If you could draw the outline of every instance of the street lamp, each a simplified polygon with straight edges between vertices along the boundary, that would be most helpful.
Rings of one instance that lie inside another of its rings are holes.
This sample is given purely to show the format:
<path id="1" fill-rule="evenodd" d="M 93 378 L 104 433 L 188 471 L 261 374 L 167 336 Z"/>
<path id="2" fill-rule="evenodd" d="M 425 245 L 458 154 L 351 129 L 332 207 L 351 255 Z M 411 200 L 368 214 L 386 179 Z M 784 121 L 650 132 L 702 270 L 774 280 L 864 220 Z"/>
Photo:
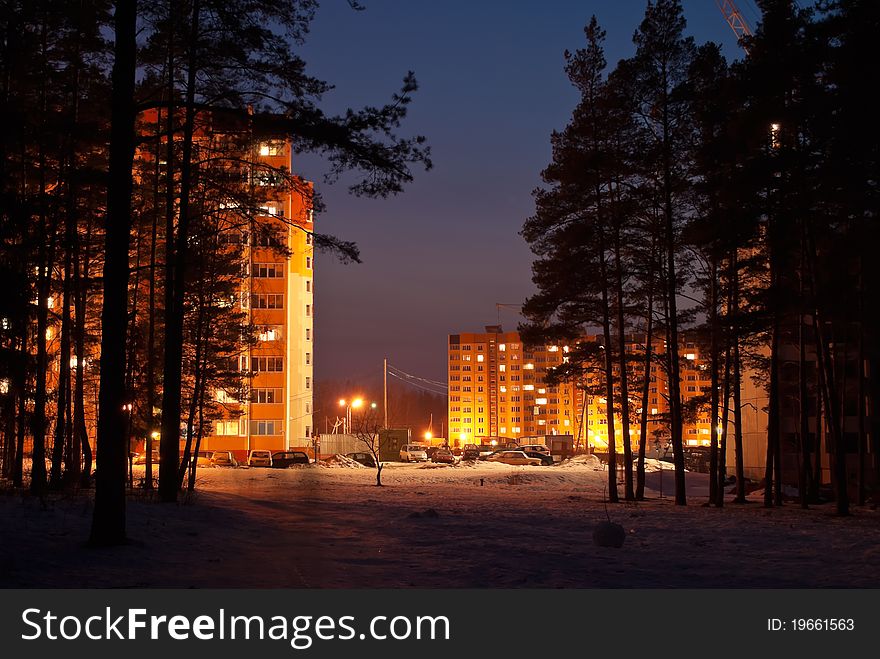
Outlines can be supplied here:
<path id="1" fill-rule="evenodd" d="M 345 416 L 343 430 L 343 435 L 351 432 L 352 421 L 351 408 L 360 408 L 364 402 L 361 397 L 358 397 L 347 403 L 346 399 L 340 399 L 338 404 L 342 407 L 345 407 Z M 375 407 L 375 402 L 372 406 Z"/>

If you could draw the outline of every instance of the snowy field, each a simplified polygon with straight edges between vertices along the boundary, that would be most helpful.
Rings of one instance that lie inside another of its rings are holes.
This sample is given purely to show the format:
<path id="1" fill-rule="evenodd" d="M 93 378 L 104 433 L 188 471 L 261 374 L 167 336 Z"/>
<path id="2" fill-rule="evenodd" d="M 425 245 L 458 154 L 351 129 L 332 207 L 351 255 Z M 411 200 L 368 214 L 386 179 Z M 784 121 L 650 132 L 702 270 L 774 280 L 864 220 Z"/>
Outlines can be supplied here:
<path id="1" fill-rule="evenodd" d="M 383 472 L 384 488 L 374 487 L 375 471 L 369 468 L 314 465 L 289 469 L 201 469 L 196 496 L 178 505 L 161 504 L 136 496 L 128 505 L 128 546 L 97 550 L 84 547 L 91 519 L 91 502 L 86 496 L 49 498 L 44 508 L 38 499 L 16 495 L 0 496 L 0 587 L 275 587 L 298 588 L 520 587 L 531 588 L 658 587 L 880 587 L 880 512 L 858 507 L 850 519 L 835 518 L 831 504 L 802 512 L 795 503 L 767 511 L 758 502 L 718 509 L 705 507 L 707 476 L 688 473 L 689 506 L 672 506 L 672 471 L 662 472 L 664 499 L 659 498 L 661 474 L 653 463 L 647 476 L 649 502 L 608 506 L 608 515 L 627 529 L 622 549 L 596 547 L 591 539 L 594 526 L 604 519 L 603 490 L 607 476 L 592 461 L 584 461 L 554 467 L 517 467 L 482 462 L 475 465 L 389 464 Z"/>

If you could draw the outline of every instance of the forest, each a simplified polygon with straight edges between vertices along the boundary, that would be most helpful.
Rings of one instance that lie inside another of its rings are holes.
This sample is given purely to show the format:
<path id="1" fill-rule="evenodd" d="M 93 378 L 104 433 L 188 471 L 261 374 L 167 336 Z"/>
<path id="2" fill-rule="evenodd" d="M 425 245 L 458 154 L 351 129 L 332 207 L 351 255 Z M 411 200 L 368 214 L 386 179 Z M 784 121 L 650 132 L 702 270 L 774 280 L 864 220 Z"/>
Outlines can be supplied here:
<path id="1" fill-rule="evenodd" d="M 0 275 L 6 289 L 0 299 L 0 476 L 42 498 L 49 492 L 94 487 L 93 546 L 124 543 L 129 436 L 137 435 L 159 444 L 158 499 L 175 502 L 200 439 L 225 404 L 247 398 L 247 384 L 230 364 L 259 331 L 233 308 L 246 265 L 233 245 L 247 240 L 284 250 L 275 233 L 288 229 L 264 207 L 267 188 L 301 196 L 309 211 L 321 211 L 321 197 L 286 165 L 273 166 L 255 158 L 254 149 L 273 140 L 297 153 L 316 152 L 325 158 L 331 183 L 343 176 L 352 194 L 375 197 L 398 194 L 413 177 L 412 169 L 432 166 L 424 137 L 397 135 L 418 84 L 410 71 L 387 104 L 326 115 L 319 102 L 331 85 L 310 75 L 299 51 L 318 6 L 316 0 L 77 0 L 4 0 L 1 4 L 0 101 Z M 344 261 L 360 260 L 355 244 L 317 232 L 308 237 L 319 251 Z M 96 427 L 95 456 L 87 434 L 87 427 Z M 148 456 L 146 487 L 153 487 L 152 465 Z M 363 7 L 349 0 L 352 12 Z"/>
<path id="2" fill-rule="evenodd" d="M 735 477 L 735 501 L 744 503 L 742 393 L 746 372 L 767 391 L 764 505 L 783 505 L 785 486 L 794 483 L 801 506 L 820 500 L 821 468 L 830 468 L 831 493 L 840 516 L 872 497 L 880 480 L 880 450 L 875 409 L 880 392 L 877 298 L 878 202 L 880 147 L 872 98 L 878 83 L 880 4 L 857 0 L 806 2 L 758 0 L 762 22 L 740 40 L 741 57 L 728 62 L 717 43 L 698 44 L 686 34 L 686 21 L 679 0 L 651 1 L 633 36 L 634 55 L 609 67 L 604 54 L 605 32 L 594 17 L 586 27 L 584 47 L 566 54 L 565 72 L 581 97 L 566 127 L 552 135 L 552 158 L 534 195 L 535 211 L 521 229 L 534 254 L 533 278 L 538 290 L 525 304 L 524 336 L 533 343 L 571 342 L 577 346 L 551 376 L 557 381 L 575 382 L 606 404 L 609 442 L 608 500 L 619 501 L 615 462 L 623 457 L 623 500 L 644 498 L 649 389 L 660 371 L 667 382 L 665 423 L 674 455 L 676 504 L 686 505 L 682 427 L 689 414 L 704 413 L 711 419 L 710 503 L 722 507 L 729 473 Z M 684 397 L 681 390 L 684 332 L 696 337 L 708 359 L 709 383 L 700 397 Z M 728 443 L 732 442 L 735 465 L 725 465 Z M 582 336 L 599 331 L 600 341 L 577 341 Z M 632 428 L 641 428 L 637 448 L 631 440 Z"/>

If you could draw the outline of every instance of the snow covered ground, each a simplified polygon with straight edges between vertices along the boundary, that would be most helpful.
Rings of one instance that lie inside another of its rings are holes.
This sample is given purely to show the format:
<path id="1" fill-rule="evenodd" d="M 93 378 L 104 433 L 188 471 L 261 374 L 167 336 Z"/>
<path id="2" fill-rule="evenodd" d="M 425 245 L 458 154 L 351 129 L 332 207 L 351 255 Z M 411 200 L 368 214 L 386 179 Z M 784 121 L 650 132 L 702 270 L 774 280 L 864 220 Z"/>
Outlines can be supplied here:
<path id="1" fill-rule="evenodd" d="M 136 497 L 128 505 L 129 545 L 100 551 L 84 547 L 91 520 L 91 501 L 85 496 L 50 498 L 45 508 L 34 497 L 0 496 L 0 587 L 285 587 L 298 588 L 515 587 L 880 587 L 880 512 L 860 508 L 848 519 L 835 518 L 831 505 L 803 511 L 792 503 L 780 509 L 765 509 L 756 503 L 719 509 L 705 507 L 707 476 L 687 473 L 689 506 L 676 508 L 671 501 L 673 478 L 669 468 L 647 472 L 649 502 L 607 506 L 609 517 L 624 526 L 628 537 L 622 549 L 596 547 L 592 541 L 593 526 L 606 517 L 603 495 L 607 476 L 591 458 L 558 467 L 518 467 L 482 462 L 473 465 L 389 464 L 383 472 L 384 487 L 376 488 L 374 469 L 345 466 L 312 466 L 287 469 L 204 469 L 199 472 L 198 492 L 192 500 L 171 506 Z M 665 499 L 658 499 L 661 477 Z"/>

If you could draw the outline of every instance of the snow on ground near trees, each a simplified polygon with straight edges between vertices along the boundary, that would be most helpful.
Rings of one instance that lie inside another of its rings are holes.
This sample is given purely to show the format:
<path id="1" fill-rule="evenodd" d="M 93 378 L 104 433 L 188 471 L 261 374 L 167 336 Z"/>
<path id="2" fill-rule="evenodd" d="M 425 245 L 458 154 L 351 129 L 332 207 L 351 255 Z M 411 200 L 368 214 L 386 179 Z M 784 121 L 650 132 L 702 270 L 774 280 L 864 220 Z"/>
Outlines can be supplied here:
<path id="1" fill-rule="evenodd" d="M 623 525 L 628 535 L 622 549 L 594 547 L 592 527 L 605 518 L 603 494 L 608 476 L 589 458 L 561 467 L 518 467 L 482 462 L 470 465 L 390 464 L 383 470 L 384 488 L 375 487 L 375 470 L 335 465 L 271 469 L 204 469 L 199 472 L 198 491 L 192 501 L 178 505 L 161 504 L 135 496 L 128 505 L 129 545 L 110 549 L 85 548 L 93 507 L 86 496 L 50 498 L 43 509 L 38 498 L 0 496 L 0 587 L 366 587 L 370 588 L 457 587 L 880 587 L 880 513 L 860 507 L 850 519 L 836 518 L 830 504 L 802 512 L 794 503 L 779 509 L 764 509 L 755 503 L 719 509 L 704 507 L 708 479 L 704 474 L 688 473 L 689 506 L 675 507 L 670 498 L 658 499 L 661 477 L 666 498 L 672 494 L 673 474 L 669 468 L 647 473 L 649 502 L 607 506 L 611 519 Z M 415 515 L 433 508 L 438 516 Z"/>

